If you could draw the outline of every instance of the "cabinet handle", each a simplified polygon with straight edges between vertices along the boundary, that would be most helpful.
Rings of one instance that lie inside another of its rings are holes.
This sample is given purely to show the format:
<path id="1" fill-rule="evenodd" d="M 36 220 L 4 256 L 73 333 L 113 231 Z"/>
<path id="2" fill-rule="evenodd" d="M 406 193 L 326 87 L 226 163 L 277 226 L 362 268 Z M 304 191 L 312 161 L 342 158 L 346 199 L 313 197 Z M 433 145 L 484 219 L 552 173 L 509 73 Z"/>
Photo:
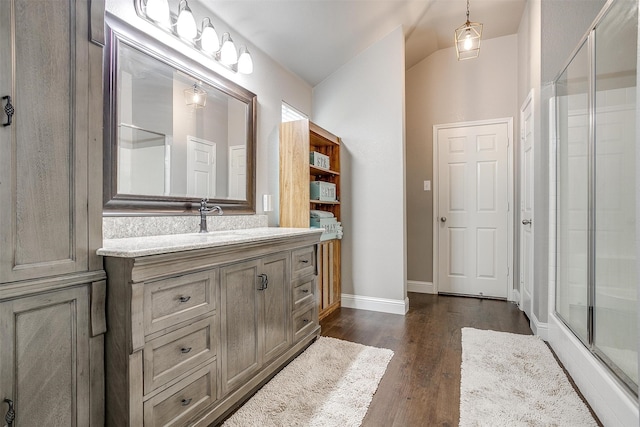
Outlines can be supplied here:
<path id="1" fill-rule="evenodd" d="M 303 293 L 307 293 L 310 291 L 307 289 L 303 289 L 302 291 Z"/>
<path id="2" fill-rule="evenodd" d="M 183 296 L 179 297 L 179 303 L 184 303 L 190 300 L 191 297 L 189 296 Z"/>
<path id="3" fill-rule="evenodd" d="M 309 319 L 305 318 L 303 319 L 303 323 L 308 323 L 309 321 Z"/>
<path id="4" fill-rule="evenodd" d="M 187 406 L 191 403 L 192 399 L 193 398 L 189 398 L 187 399 L 182 399 L 181 401 L 181 405 L 183 406 Z"/>
<path id="5" fill-rule="evenodd" d="M 307 259 L 304 259 L 300 260 L 300 261 L 305 264 L 309 263 L 309 260 Z"/>
<path id="6" fill-rule="evenodd" d="M 189 353 L 192 349 L 192 347 L 184 347 L 180 349 L 181 353 L 185 354 Z"/>
<path id="7" fill-rule="evenodd" d="M 9 408 L 5 416 L 5 420 L 7 424 L 7 427 L 12 427 L 13 423 L 15 419 L 15 414 L 13 401 L 7 398 L 3 400 L 8 404 Z"/>
<path id="8" fill-rule="evenodd" d="M 2 97 L 2 100 L 6 100 L 7 102 L 5 106 L 4 107 L 4 111 L 7 116 L 7 122 L 2 124 L 4 125 L 2 126 L 10 126 L 12 123 L 12 118 L 15 112 L 15 110 L 12 104 L 11 103 L 11 97 L 7 95 Z"/>
<path id="9" fill-rule="evenodd" d="M 261 283 L 259 288 L 257 289 L 260 290 L 266 290 L 268 287 L 268 276 L 265 274 L 260 274 L 256 277 L 258 277 L 261 279 Z"/>

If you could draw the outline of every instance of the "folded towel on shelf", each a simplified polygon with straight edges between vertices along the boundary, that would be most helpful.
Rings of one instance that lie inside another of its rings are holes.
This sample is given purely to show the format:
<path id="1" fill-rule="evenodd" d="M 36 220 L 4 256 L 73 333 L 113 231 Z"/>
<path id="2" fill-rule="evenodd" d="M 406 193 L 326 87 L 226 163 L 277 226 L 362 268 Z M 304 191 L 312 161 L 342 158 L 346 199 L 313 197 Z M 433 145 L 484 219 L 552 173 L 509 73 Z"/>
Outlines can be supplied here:
<path id="1" fill-rule="evenodd" d="M 334 217 L 334 214 L 330 212 L 326 211 L 318 210 L 310 210 L 310 217 L 315 218 L 329 218 Z"/>

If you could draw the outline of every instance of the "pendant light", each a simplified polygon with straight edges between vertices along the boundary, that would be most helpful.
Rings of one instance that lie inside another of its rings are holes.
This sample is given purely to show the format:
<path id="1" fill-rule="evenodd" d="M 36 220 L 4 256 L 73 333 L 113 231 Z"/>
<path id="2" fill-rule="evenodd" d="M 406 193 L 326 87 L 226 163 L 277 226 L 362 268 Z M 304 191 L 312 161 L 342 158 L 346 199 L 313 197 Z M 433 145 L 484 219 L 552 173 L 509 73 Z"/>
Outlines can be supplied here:
<path id="1" fill-rule="evenodd" d="M 462 25 L 455 30 L 455 39 L 456 52 L 458 60 L 463 60 L 475 58 L 479 56 L 481 38 L 483 27 L 482 23 L 471 22 L 469 19 L 469 0 L 467 1 L 466 23 Z"/>
<path id="2" fill-rule="evenodd" d="M 197 83 L 194 83 L 193 87 L 188 89 L 184 90 L 185 101 L 186 105 L 191 106 L 197 109 L 206 107 L 207 93 L 203 88 L 198 87 Z"/>

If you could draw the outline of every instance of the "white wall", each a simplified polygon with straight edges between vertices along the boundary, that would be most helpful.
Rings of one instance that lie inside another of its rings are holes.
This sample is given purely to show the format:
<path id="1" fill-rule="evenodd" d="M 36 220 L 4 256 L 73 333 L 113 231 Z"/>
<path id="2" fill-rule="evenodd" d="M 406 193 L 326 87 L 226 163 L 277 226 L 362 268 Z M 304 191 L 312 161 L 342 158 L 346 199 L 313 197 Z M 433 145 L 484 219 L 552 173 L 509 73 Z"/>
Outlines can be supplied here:
<path id="1" fill-rule="evenodd" d="M 517 117 L 517 77 L 518 73 L 517 52 L 518 44 L 516 34 L 482 41 L 480 56 L 473 60 L 458 61 L 454 48 L 439 50 L 412 67 L 407 72 L 406 106 L 407 110 L 407 176 L 408 279 L 414 282 L 429 283 L 433 281 L 433 207 L 432 192 L 423 191 L 423 180 L 433 181 L 433 125 L 508 117 Z"/>
<path id="2" fill-rule="evenodd" d="M 548 140 L 547 135 L 542 135 L 541 82 L 541 0 L 528 0 L 518 30 L 518 110 L 522 106 L 531 91 L 533 91 L 533 143 L 534 157 L 543 155 L 540 150 L 548 151 L 548 144 L 541 142 Z M 531 322 L 534 332 L 546 339 L 548 272 L 546 268 L 533 268 L 533 308 Z M 548 236 L 548 209 L 547 202 L 539 198 L 534 200 L 534 246 L 547 248 Z M 520 225 L 520 158 L 521 154 L 519 137 L 515 145 L 515 192 L 516 196 L 515 224 Z M 518 289 L 520 280 L 519 259 L 520 255 L 519 244 L 519 233 L 515 233 L 514 256 L 515 264 L 514 274 Z M 548 182 L 545 177 L 536 176 L 534 180 L 534 192 L 545 195 L 548 190 Z M 517 130 L 516 135 L 520 135 L 520 119 L 519 114 L 515 121 Z M 536 261 L 536 253 L 534 249 L 534 266 Z M 543 203 L 542 207 L 536 205 L 535 202 Z M 542 262 L 547 262 L 548 258 L 544 256 Z"/>
<path id="3" fill-rule="evenodd" d="M 371 46 L 314 88 L 313 97 L 313 121 L 342 138 L 343 144 L 341 152 L 342 218 L 344 233 L 342 252 L 342 305 L 404 314 L 407 308 L 405 282 L 406 277 L 405 212 L 405 148 L 404 121 L 405 63 L 403 30 L 399 27 L 383 39 Z"/>
<path id="4" fill-rule="evenodd" d="M 191 2 L 190 6 L 196 18 L 210 17 L 218 33 L 229 31 L 237 45 L 246 44 L 253 58 L 254 64 L 254 73 L 250 75 L 236 74 L 218 64 L 217 62 L 191 49 L 180 41 L 137 16 L 135 10 L 133 0 L 106 0 L 106 10 L 124 21 L 156 38 L 166 45 L 186 54 L 207 66 L 219 74 L 235 82 L 253 92 L 257 95 L 257 106 L 256 191 L 256 212 L 262 213 L 262 194 L 272 194 L 276 201 L 279 193 L 279 126 L 281 119 L 281 104 L 283 100 L 309 116 L 311 112 L 312 89 L 307 83 L 274 61 L 251 44 L 251 40 L 244 39 L 242 35 L 218 19 L 212 12 L 205 10 L 200 2 Z M 269 213 L 269 225 L 276 225 L 279 216 L 277 203 L 273 202 L 276 211 Z"/>

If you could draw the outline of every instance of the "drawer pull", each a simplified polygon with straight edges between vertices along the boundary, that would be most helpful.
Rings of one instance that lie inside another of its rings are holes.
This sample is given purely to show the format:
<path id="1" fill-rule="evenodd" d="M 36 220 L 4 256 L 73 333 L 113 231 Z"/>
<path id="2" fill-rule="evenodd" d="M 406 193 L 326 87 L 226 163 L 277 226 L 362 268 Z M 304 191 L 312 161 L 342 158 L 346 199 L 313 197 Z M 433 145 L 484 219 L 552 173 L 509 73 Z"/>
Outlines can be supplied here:
<path id="1" fill-rule="evenodd" d="M 190 300 L 191 297 L 189 296 L 183 296 L 179 297 L 179 303 L 184 303 Z"/>
<path id="2" fill-rule="evenodd" d="M 192 349 L 192 347 L 184 347 L 180 349 L 181 353 L 185 354 L 189 353 Z"/>
<path id="3" fill-rule="evenodd" d="M 307 289 L 303 289 L 302 291 L 303 293 L 307 293 L 310 291 Z"/>
<path id="4" fill-rule="evenodd" d="M 306 318 L 304 318 L 303 321 L 303 323 L 308 323 L 310 320 Z"/>
<path id="5" fill-rule="evenodd" d="M 193 398 L 189 398 L 187 399 L 182 399 L 181 401 L 181 405 L 183 406 L 187 406 L 191 403 L 192 399 Z"/>
<path id="6" fill-rule="evenodd" d="M 307 259 L 304 259 L 300 260 L 300 261 L 305 264 L 309 263 L 309 260 Z"/>

